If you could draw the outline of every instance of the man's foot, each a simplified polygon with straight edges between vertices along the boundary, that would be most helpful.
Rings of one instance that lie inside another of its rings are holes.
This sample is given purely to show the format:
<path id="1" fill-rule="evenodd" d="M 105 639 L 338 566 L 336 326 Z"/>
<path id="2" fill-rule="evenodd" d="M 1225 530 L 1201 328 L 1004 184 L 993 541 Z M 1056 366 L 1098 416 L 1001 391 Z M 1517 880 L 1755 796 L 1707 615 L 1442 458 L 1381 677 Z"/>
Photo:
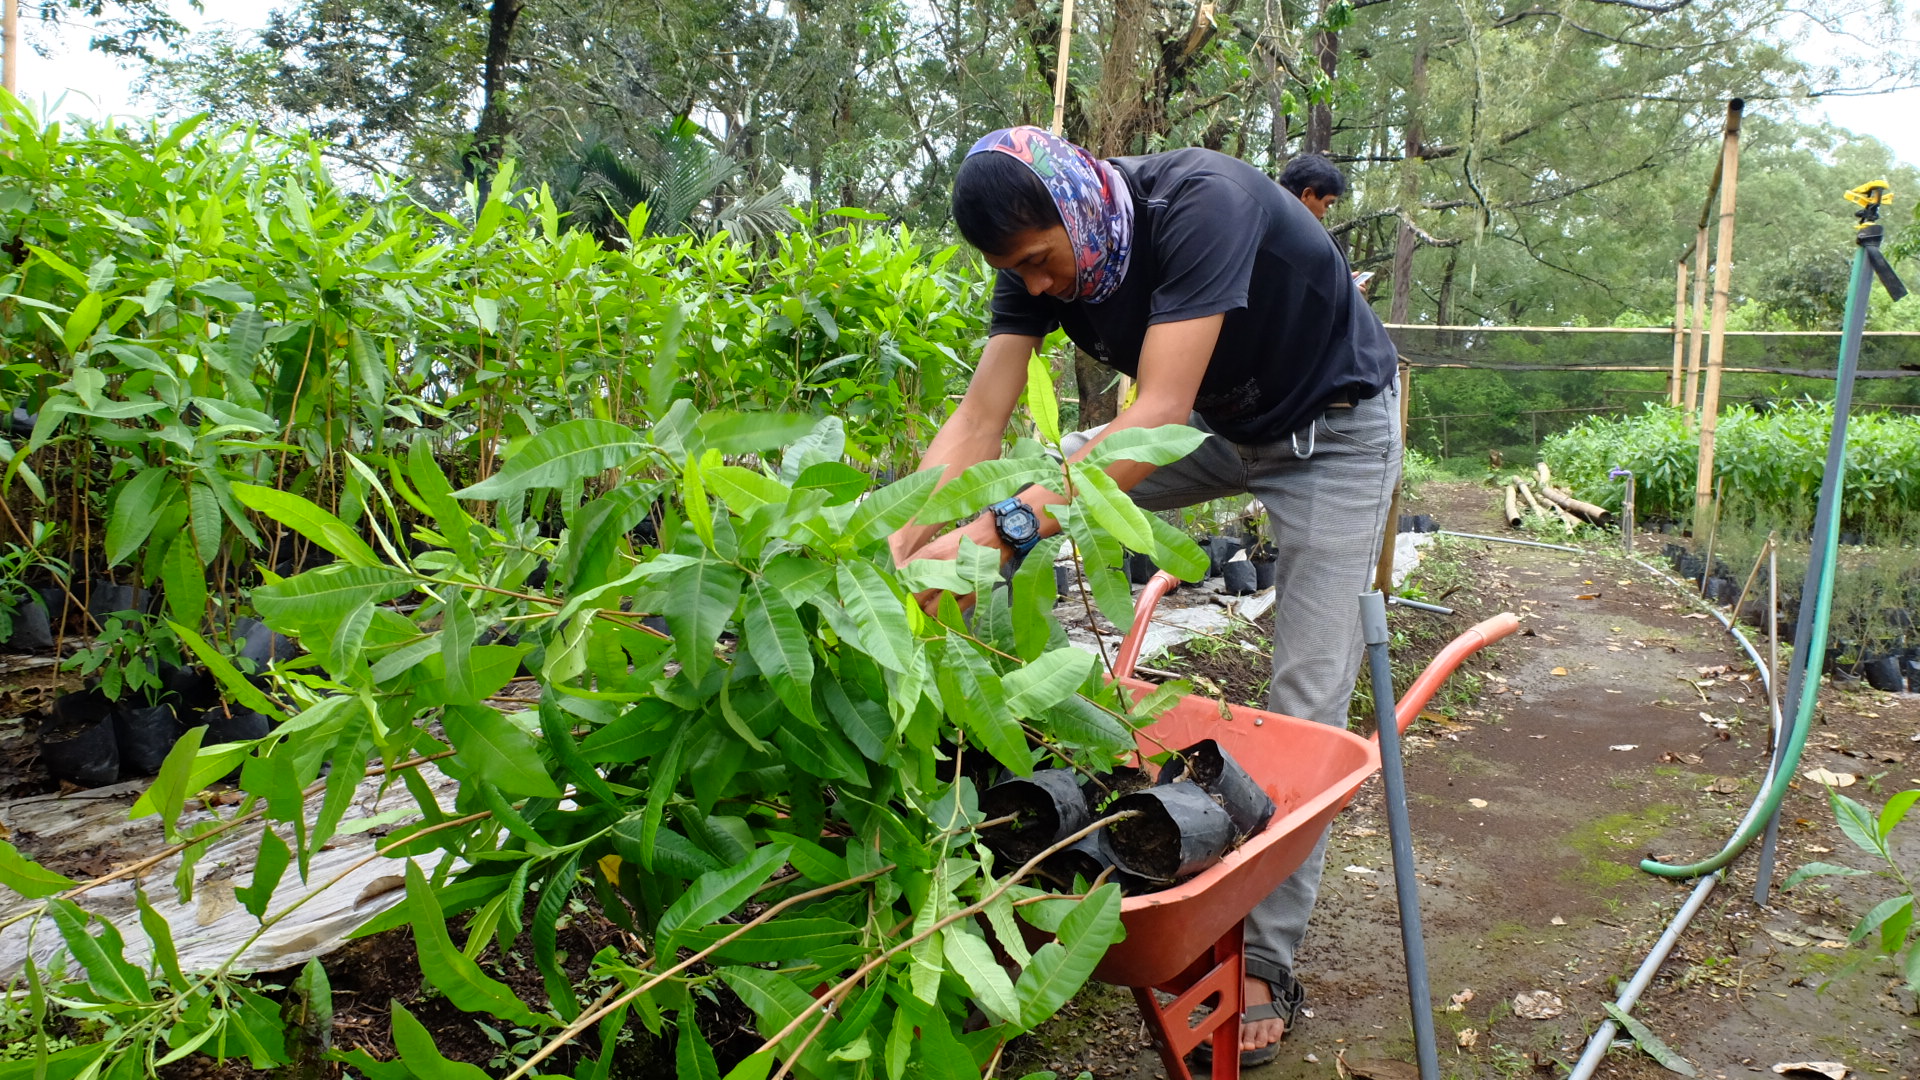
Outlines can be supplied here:
<path id="1" fill-rule="evenodd" d="M 1240 1034 L 1240 1048 L 1243 1052 L 1261 1049 L 1280 1042 L 1286 1034 L 1286 1021 L 1278 1016 L 1266 1019 L 1248 1021 L 1243 1018 Z M 1243 982 L 1243 999 L 1245 1011 L 1251 1012 L 1257 1006 L 1270 1003 L 1274 998 L 1270 984 L 1263 979 L 1249 976 Z"/>

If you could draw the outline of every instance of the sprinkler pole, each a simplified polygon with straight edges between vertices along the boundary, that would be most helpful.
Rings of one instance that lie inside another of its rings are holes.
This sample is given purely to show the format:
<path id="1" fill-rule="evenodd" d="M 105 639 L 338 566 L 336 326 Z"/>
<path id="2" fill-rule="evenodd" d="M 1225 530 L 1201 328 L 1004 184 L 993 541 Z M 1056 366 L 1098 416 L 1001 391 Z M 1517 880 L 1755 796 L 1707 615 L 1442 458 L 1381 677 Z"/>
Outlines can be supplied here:
<path id="1" fill-rule="evenodd" d="M 1422 931 L 1415 860 L 1410 837 L 1410 823 L 1402 765 L 1400 736 L 1388 650 L 1389 635 L 1384 596 L 1377 590 L 1361 594 L 1359 599 L 1363 636 L 1367 646 L 1388 815 L 1398 909 L 1407 973 L 1410 1016 L 1414 1030 L 1421 1080 L 1440 1080 L 1432 1002 Z"/>

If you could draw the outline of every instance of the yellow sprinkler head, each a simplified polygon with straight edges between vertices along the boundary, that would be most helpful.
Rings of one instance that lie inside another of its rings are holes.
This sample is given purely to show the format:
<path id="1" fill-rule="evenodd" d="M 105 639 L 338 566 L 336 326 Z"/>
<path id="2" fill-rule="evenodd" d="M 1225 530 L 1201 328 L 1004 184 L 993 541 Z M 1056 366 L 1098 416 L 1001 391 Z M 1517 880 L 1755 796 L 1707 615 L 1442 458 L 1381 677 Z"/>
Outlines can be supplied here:
<path id="1" fill-rule="evenodd" d="M 1849 201 L 1863 208 L 1874 205 L 1887 205 L 1893 202 L 1891 191 L 1887 183 L 1882 180 L 1868 182 L 1845 193 L 1844 197 Z"/>

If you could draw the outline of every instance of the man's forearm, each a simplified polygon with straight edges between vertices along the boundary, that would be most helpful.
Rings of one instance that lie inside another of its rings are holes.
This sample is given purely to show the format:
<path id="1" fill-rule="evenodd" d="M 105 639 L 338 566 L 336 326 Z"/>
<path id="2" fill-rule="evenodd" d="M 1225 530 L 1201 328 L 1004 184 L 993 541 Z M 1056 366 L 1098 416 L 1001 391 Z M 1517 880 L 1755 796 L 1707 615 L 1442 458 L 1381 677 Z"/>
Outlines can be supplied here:
<path id="1" fill-rule="evenodd" d="M 942 427 L 923 456 L 918 471 L 938 468 L 943 470 L 940 485 L 948 483 L 973 464 L 999 456 L 1001 433 L 975 421 L 963 410 L 955 412 Z M 904 558 L 926 544 L 945 524 L 940 522 L 926 524 L 914 522 L 896 532 L 892 539 L 892 549 L 896 559 Z"/>

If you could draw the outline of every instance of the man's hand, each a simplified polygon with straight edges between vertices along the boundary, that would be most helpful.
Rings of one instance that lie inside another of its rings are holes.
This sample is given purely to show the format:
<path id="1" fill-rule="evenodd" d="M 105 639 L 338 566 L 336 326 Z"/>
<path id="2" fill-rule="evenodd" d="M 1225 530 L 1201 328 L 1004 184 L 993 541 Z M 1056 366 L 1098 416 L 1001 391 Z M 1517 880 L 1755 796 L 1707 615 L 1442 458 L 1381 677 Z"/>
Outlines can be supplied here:
<path id="1" fill-rule="evenodd" d="M 1003 566 L 1010 554 L 999 537 L 991 515 L 984 514 L 966 526 L 949 531 L 903 559 L 896 554 L 896 564 L 902 566 L 921 559 L 934 559 L 957 561 L 962 538 L 981 546 L 998 552 Z M 916 593 L 915 601 L 930 616 L 937 615 L 939 597 L 945 590 L 930 588 Z M 955 596 L 963 611 L 971 609 L 974 602 L 974 595 Z"/>

